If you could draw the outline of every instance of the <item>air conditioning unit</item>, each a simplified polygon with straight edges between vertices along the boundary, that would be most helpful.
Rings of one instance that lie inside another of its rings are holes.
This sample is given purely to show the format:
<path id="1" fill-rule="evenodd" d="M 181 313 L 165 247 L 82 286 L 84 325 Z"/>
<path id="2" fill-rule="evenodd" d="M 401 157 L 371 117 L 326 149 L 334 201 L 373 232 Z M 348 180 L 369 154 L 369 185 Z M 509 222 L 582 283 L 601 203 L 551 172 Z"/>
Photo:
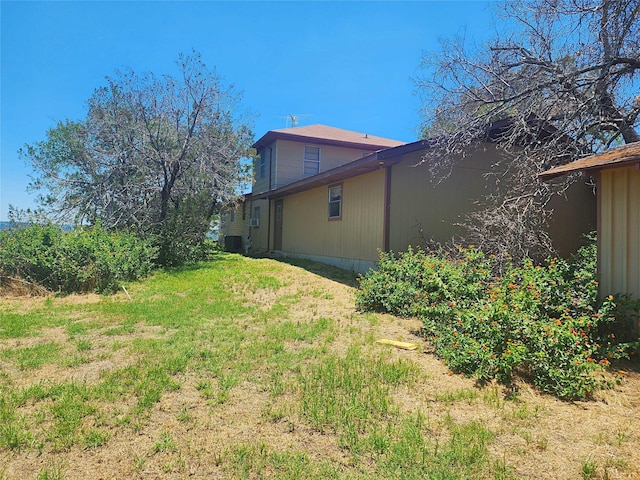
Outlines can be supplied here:
<path id="1" fill-rule="evenodd" d="M 249 221 L 249 226 L 252 227 L 259 227 L 259 218 L 250 218 Z"/>

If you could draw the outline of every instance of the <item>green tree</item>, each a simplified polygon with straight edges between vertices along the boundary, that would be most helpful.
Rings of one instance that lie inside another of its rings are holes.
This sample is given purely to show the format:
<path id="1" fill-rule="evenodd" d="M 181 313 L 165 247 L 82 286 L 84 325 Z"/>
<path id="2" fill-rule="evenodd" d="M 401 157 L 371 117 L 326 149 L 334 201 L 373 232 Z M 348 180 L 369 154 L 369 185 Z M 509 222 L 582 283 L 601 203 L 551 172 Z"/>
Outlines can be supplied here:
<path id="1" fill-rule="evenodd" d="M 636 0 L 507 0 L 496 6 L 496 34 L 487 44 L 475 45 L 462 36 L 444 40 L 439 51 L 425 54 L 422 63 L 424 74 L 416 81 L 424 103 L 424 133 L 436 140 L 441 154 L 427 160 L 434 173 L 447 171 L 453 158 L 491 130 L 494 139 L 508 155 L 496 159 L 494 174 L 500 176 L 501 194 L 487 199 L 484 209 L 469 219 L 470 241 L 493 253 L 509 252 L 516 257 L 549 252 L 550 242 L 543 229 L 548 213 L 546 206 L 552 195 L 563 191 L 577 176 L 568 177 L 566 183 L 543 184 L 537 180 L 538 173 L 552 167 L 619 144 L 640 141 L 638 130 L 640 110 L 640 3 Z"/>
<path id="2" fill-rule="evenodd" d="M 250 154 L 252 134 L 248 125 L 237 116 L 239 96 L 232 87 L 225 86 L 215 72 L 208 70 L 198 54 L 180 55 L 178 60 L 179 76 L 146 74 L 140 75 L 131 70 L 107 78 L 107 85 L 97 89 L 89 100 L 86 119 L 79 121 L 65 120 L 48 131 L 46 140 L 24 147 L 20 152 L 33 166 L 35 173 L 30 188 L 41 191 L 39 201 L 50 213 L 85 224 L 101 223 L 106 229 L 128 229 L 153 240 L 159 248 L 159 260 L 164 265 L 181 263 L 193 256 L 203 243 L 212 219 L 222 206 L 234 202 L 238 195 L 239 185 L 247 179 L 248 171 L 241 160 Z"/>

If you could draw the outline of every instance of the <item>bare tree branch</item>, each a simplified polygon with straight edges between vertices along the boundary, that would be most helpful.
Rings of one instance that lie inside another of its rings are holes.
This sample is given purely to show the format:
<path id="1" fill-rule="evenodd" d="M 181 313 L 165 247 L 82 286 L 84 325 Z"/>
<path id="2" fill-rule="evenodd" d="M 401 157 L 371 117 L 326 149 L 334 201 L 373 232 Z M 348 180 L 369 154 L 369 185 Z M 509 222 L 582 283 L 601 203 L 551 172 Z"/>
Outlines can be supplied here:
<path id="1" fill-rule="evenodd" d="M 504 180 L 503 198 L 485 198 L 483 214 L 477 213 L 468 226 L 475 245 L 480 235 L 493 236 L 494 245 L 498 250 L 513 245 L 522 250 L 518 255 L 535 251 L 553 253 L 550 244 L 536 229 L 541 229 L 548 214 L 545 209 L 551 196 L 563 192 L 575 177 L 551 186 L 539 183 L 536 175 L 545 169 L 619 144 L 640 141 L 638 121 L 640 114 L 640 0 L 506 0 L 496 8 L 503 21 L 495 37 L 486 45 L 471 50 L 463 36 L 443 41 L 440 52 L 425 54 L 422 65 L 426 73 L 416 83 L 424 104 L 423 135 L 432 139 L 441 153 L 424 160 L 435 175 L 443 175 L 450 170 L 450 162 L 461 156 L 472 143 L 488 137 L 511 156 L 508 163 L 497 160 L 492 174 Z M 514 237 L 503 245 L 498 241 L 510 235 Z M 489 250 L 490 238 L 480 238 Z M 534 242 L 523 247 L 517 242 Z M 522 223 L 518 229 L 512 222 Z"/>

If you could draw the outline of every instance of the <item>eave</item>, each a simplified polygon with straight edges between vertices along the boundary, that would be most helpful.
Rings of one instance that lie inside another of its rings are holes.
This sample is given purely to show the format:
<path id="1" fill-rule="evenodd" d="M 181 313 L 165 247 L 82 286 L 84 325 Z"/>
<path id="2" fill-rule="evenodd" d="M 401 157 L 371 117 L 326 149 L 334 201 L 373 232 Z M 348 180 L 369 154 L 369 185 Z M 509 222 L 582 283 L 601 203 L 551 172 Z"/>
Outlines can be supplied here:
<path id="1" fill-rule="evenodd" d="M 640 142 L 627 144 L 619 147 L 612 148 L 600 154 L 592 155 L 567 164 L 555 167 L 539 174 L 539 178 L 543 180 L 550 180 L 556 177 L 578 171 L 595 171 L 607 168 L 621 167 L 636 164 L 640 164 Z"/>

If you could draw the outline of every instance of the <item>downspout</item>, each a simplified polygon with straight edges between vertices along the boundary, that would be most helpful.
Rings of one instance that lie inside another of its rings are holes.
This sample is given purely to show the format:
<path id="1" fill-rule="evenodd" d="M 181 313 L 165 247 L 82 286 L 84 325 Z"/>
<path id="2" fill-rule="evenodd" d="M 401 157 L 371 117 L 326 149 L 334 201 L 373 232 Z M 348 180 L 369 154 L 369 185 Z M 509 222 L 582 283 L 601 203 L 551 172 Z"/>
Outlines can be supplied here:
<path id="1" fill-rule="evenodd" d="M 270 250 L 271 226 L 271 199 L 272 198 L 268 197 L 268 208 L 267 212 L 268 216 L 267 231 L 267 252 L 271 251 Z M 272 166 L 273 156 L 273 149 L 269 146 L 267 146 L 270 152 L 269 157 L 269 185 L 268 190 L 271 191 L 272 189 L 272 174 L 273 170 Z"/>
<path id="2" fill-rule="evenodd" d="M 392 167 L 388 165 L 385 169 L 384 203 L 383 237 L 383 251 L 388 253 L 390 245 L 390 219 L 391 197 L 391 181 Z"/>

